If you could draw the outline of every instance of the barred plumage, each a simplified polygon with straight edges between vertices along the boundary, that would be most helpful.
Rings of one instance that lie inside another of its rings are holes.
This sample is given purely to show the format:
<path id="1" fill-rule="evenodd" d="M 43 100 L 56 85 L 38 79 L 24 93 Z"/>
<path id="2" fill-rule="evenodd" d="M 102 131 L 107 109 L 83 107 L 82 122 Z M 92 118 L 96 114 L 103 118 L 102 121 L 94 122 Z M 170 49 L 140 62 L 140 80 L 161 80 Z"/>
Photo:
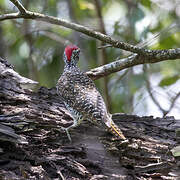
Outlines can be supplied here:
<path id="1" fill-rule="evenodd" d="M 102 125 L 108 129 L 113 134 L 121 138 L 121 139 L 125 139 L 125 138 L 121 131 L 114 123 L 110 115 L 107 111 L 107 109 L 103 99 L 101 95 L 96 88 L 95 85 L 91 79 L 83 72 L 77 67 L 77 63 L 79 59 L 79 56 L 80 50 L 77 46 L 71 45 L 65 48 L 64 56 L 65 66 L 64 71 L 59 80 L 58 79 L 57 88 L 58 94 L 60 95 L 64 102 L 66 107 L 69 111 L 73 117 L 74 121 L 73 125 L 65 129 L 67 133 L 69 139 L 71 140 L 68 130 L 73 127 L 79 125 L 82 119 L 86 118 L 92 121 L 96 121 L 101 122 Z"/>

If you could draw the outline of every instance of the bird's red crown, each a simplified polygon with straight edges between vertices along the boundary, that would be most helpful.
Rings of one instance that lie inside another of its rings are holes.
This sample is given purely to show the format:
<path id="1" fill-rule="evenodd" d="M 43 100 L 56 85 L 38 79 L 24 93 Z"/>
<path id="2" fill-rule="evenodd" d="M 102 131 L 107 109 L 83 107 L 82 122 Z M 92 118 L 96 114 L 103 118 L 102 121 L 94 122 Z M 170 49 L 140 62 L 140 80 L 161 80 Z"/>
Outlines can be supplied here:
<path id="1" fill-rule="evenodd" d="M 72 54 L 73 50 L 79 49 L 77 46 L 73 45 L 68 45 L 67 47 L 66 45 L 65 52 L 68 62 L 69 60 L 70 62 Z"/>

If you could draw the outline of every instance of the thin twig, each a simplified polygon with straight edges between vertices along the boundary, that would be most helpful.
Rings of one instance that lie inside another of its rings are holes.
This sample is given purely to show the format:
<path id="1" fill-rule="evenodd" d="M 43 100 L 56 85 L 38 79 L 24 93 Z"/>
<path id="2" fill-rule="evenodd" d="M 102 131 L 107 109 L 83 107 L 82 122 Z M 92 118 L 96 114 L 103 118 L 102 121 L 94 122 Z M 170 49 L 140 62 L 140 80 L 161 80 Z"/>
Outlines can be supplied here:
<path id="1" fill-rule="evenodd" d="M 173 108 L 177 99 L 179 98 L 180 94 L 180 92 L 176 94 L 176 95 L 172 100 L 171 105 L 167 111 L 163 114 L 164 118 L 167 114 L 171 113 L 170 112 Z"/>
<path id="2" fill-rule="evenodd" d="M 103 34 L 99 32 L 94 31 L 91 29 L 87 27 L 75 23 L 71 23 L 63 19 L 57 18 L 58 17 L 49 16 L 42 14 L 26 10 L 24 13 L 15 13 L 0 15 L 0 21 L 6 20 L 9 19 L 16 19 L 21 18 L 30 19 L 47 22 L 48 23 L 59 25 L 78 31 L 85 34 L 89 36 L 97 39 L 106 43 L 110 44 L 114 47 L 118 48 L 145 56 L 150 58 L 154 58 L 154 60 L 158 60 L 163 58 L 168 59 L 175 59 L 180 58 L 180 48 L 175 49 L 163 50 L 150 50 L 131 45 L 127 43 L 112 39 L 110 36 Z M 15 0 L 11 0 L 14 4 L 15 4 Z"/>
<path id="3" fill-rule="evenodd" d="M 102 45 L 104 46 L 99 46 L 98 49 L 104 49 L 110 47 L 112 47 L 112 45 Z"/>
<path id="4" fill-rule="evenodd" d="M 152 92 L 152 90 L 150 82 L 148 73 L 147 72 L 147 68 L 145 64 L 143 67 L 144 73 L 146 78 L 145 79 L 146 83 L 146 87 L 147 91 L 149 94 L 152 100 L 160 110 L 163 114 L 163 117 L 164 115 L 167 111 L 161 107 L 160 103 L 158 101 L 154 96 Z"/>
<path id="5" fill-rule="evenodd" d="M 116 84 L 120 82 L 127 74 L 129 71 L 129 69 L 126 69 L 123 74 L 122 74 L 117 78 L 116 83 Z"/>
<path id="6" fill-rule="evenodd" d="M 170 114 L 170 112 L 173 108 L 177 99 L 179 98 L 180 94 L 180 92 L 176 94 L 176 95 L 172 100 L 171 104 L 168 110 L 166 110 L 163 108 L 162 107 L 158 101 L 154 96 L 152 92 L 152 89 L 150 84 L 150 80 L 149 80 L 146 66 L 144 65 L 143 69 L 146 76 L 146 87 L 148 92 L 150 96 L 153 101 L 161 111 L 163 113 L 163 117 L 165 117 L 169 112 Z"/>
<path id="7" fill-rule="evenodd" d="M 99 32 L 94 31 L 87 27 L 74 23 L 69 22 L 65 20 L 51 16 L 48 16 L 43 14 L 32 12 L 27 10 L 23 13 L 16 13 L 6 14 L 0 15 L 0 21 L 2 21 L 10 19 L 19 19 L 17 18 L 32 19 L 37 21 L 41 21 L 66 27 L 85 34 L 91 37 L 93 37 L 99 40 L 112 45 L 114 47 L 126 50 L 131 52 L 136 53 L 126 58 L 122 59 L 116 61 L 100 67 L 93 69 L 86 73 L 93 79 L 97 79 L 101 77 L 103 77 L 115 72 L 134 66 L 139 64 L 154 63 L 166 60 L 170 60 L 180 59 L 180 48 L 164 50 L 150 50 L 135 46 L 122 42 L 113 39 L 109 36 L 103 34 Z M 11 0 L 13 3 L 19 7 L 20 3 L 16 4 L 15 4 L 16 0 Z"/>
<path id="8" fill-rule="evenodd" d="M 26 10 L 24 6 L 17 0 L 9 0 L 17 7 L 21 14 L 25 14 L 26 12 Z"/>

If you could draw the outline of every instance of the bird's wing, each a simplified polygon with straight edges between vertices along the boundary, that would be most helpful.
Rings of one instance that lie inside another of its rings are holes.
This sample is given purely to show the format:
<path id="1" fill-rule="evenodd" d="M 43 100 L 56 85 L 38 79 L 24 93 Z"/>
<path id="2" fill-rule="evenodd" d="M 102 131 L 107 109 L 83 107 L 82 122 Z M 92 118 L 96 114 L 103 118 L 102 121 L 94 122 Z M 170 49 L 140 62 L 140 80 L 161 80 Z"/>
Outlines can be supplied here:
<path id="1" fill-rule="evenodd" d="M 101 120 L 101 122 L 107 126 L 110 126 L 107 110 L 105 103 L 101 95 L 97 89 L 96 88 L 94 84 L 90 79 L 89 82 L 90 83 L 82 83 L 82 79 L 80 83 L 76 83 L 74 88 L 78 93 L 75 100 L 75 108 L 80 111 L 85 115 L 97 120 Z M 86 78 L 86 82 L 88 81 Z"/>

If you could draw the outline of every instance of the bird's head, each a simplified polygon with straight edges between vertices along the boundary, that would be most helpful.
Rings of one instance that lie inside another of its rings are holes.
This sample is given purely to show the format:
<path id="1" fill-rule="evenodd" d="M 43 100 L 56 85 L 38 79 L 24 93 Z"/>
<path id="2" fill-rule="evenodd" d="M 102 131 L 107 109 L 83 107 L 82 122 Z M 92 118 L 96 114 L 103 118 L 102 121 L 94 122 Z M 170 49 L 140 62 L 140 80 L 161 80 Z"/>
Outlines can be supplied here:
<path id="1" fill-rule="evenodd" d="M 69 45 L 67 46 L 66 47 L 64 53 L 64 61 L 66 65 L 71 67 L 72 66 L 76 66 L 79 59 L 80 50 L 81 49 L 74 45 Z"/>

